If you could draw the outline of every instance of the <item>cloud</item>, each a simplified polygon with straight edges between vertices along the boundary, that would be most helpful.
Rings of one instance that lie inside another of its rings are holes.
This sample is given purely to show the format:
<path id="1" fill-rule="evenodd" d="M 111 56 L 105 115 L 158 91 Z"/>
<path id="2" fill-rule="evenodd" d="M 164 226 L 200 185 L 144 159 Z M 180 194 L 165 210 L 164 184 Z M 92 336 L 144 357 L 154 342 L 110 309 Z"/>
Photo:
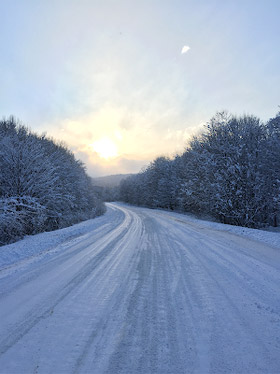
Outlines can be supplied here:
<path id="1" fill-rule="evenodd" d="M 125 155 L 109 160 L 102 158 L 95 152 L 89 152 L 85 149 L 78 149 L 74 151 L 75 157 L 85 163 L 87 171 L 89 175 L 94 177 L 110 175 L 117 174 L 121 174 L 136 173 L 146 166 L 154 159 L 154 155 L 149 155 L 144 158 L 136 155 L 134 156 L 129 155 Z"/>
<path id="2" fill-rule="evenodd" d="M 190 47 L 185 45 L 184 45 L 181 51 L 181 54 L 183 54 L 187 53 L 190 49 Z"/>

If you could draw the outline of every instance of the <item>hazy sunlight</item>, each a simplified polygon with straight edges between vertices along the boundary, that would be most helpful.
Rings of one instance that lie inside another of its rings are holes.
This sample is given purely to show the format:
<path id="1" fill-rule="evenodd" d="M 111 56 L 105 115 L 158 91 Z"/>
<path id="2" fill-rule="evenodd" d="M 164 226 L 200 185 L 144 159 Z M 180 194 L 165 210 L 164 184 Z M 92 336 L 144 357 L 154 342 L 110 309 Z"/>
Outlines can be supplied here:
<path id="1" fill-rule="evenodd" d="M 95 141 L 92 145 L 93 150 L 101 157 L 105 159 L 113 158 L 117 156 L 118 154 L 117 146 L 116 145 L 111 139 L 107 138 L 102 138 L 102 139 Z"/>

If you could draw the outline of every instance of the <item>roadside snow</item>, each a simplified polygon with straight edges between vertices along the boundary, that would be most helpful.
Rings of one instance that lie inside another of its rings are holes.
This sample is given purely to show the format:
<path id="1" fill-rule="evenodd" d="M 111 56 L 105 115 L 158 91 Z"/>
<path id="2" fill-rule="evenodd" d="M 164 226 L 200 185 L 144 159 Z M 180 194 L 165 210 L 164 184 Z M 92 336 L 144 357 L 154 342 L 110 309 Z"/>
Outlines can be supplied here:
<path id="1" fill-rule="evenodd" d="M 265 230 L 248 228 L 244 227 L 225 224 L 220 223 L 203 219 L 196 218 L 192 215 L 185 213 L 177 213 L 169 211 L 153 209 L 145 208 L 140 208 L 149 212 L 156 212 L 157 214 L 162 213 L 165 217 L 169 216 L 169 218 L 173 219 L 186 224 L 194 223 L 202 228 L 206 228 L 233 233 L 234 234 L 246 237 L 250 239 L 262 242 L 272 247 L 280 249 L 280 232 L 277 232 L 274 228 L 270 228 Z M 119 206 L 129 207 L 131 205 L 117 202 Z"/>
<path id="2" fill-rule="evenodd" d="M 35 257 L 39 258 L 47 253 L 52 253 L 58 250 L 61 250 L 60 244 L 75 240 L 75 238 L 80 238 L 102 226 L 107 223 L 107 217 L 105 212 L 105 215 L 89 220 L 85 221 L 63 229 L 38 234 L 31 236 L 27 236 L 23 239 L 14 243 L 0 247 L 0 270 L 8 267 L 13 264 L 27 259 L 34 260 Z M 116 211 L 112 214 L 118 214 Z"/>
<path id="3" fill-rule="evenodd" d="M 24 239 L 12 244 L 0 247 L 0 270 L 18 262 L 29 259 L 33 261 L 36 256 L 37 260 L 41 257 L 61 249 L 60 244 L 75 240 L 75 238 L 80 238 L 101 227 L 108 222 L 107 216 L 108 212 L 103 216 L 88 220 L 66 228 L 58 230 L 25 237 Z M 190 215 L 154 209 L 142 208 L 141 209 L 151 213 L 155 212 L 176 221 L 188 224 L 194 223 L 202 228 L 207 228 L 227 232 L 246 237 L 253 240 L 259 241 L 276 248 L 280 249 L 280 232 L 273 232 L 265 230 L 259 230 L 236 226 L 228 225 L 196 218 Z M 113 210 L 110 214 L 116 216 L 120 214 L 120 210 Z M 118 203 L 118 206 L 129 207 L 129 204 Z M 113 209 L 111 204 L 109 210 Z"/>

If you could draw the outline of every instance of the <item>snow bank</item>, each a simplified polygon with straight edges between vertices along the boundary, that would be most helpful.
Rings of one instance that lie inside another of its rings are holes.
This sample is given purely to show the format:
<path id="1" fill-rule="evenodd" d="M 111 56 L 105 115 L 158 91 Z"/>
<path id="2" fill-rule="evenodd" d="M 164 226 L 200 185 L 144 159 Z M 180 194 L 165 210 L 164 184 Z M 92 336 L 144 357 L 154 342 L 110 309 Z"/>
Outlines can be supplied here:
<path id="1" fill-rule="evenodd" d="M 280 248 L 280 232 L 274 232 L 273 228 L 264 230 L 243 227 L 231 225 L 210 221 L 195 218 L 186 214 L 172 213 L 167 212 L 168 215 L 171 215 L 187 223 L 193 222 L 202 226 L 206 228 L 210 228 L 221 231 L 230 232 L 234 234 L 246 237 L 250 239 L 259 241 L 276 248 Z"/>
<path id="2" fill-rule="evenodd" d="M 82 222 L 73 226 L 58 230 L 25 237 L 24 239 L 12 244 L 0 247 L 0 270 L 8 267 L 13 264 L 24 260 L 38 258 L 54 251 L 62 250 L 60 244 L 75 240 L 75 238 L 79 238 L 104 225 L 115 222 L 116 216 L 121 213 L 117 208 L 115 211 L 110 203 L 107 212 L 102 216 Z M 177 213 L 161 210 L 150 209 L 146 208 L 149 212 L 163 215 L 177 221 L 187 224 L 193 223 L 202 228 L 207 228 L 227 232 L 246 237 L 253 240 L 259 241 L 276 248 L 280 249 L 280 232 L 274 232 L 228 225 L 196 218 L 190 215 Z M 117 202 L 116 206 L 129 206 L 126 204 Z M 129 207 L 137 210 L 141 208 Z M 140 209 L 145 210 L 145 208 Z"/>
<path id="3" fill-rule="evenodd" d="M 108 221 L 107 214 L 106 212 L 105 215 L 79 223 L 69 227 L 49 232 L 42 233 L 31 236 L 27 236 L 23 239 L 15 243 L 14 243 L 0 247 L 0 270 L 20 261 L 45 254 L 56 250 L 59 245 L 84 235 L 96 229 L 104 224 Z M 117 213 L 113 213 L 113 215 Z"/>
<path id="4" fill-rule="evenodd" d="M 164 210 L 145 208 L 151 212 L 156 212 L 163 215 L 167 215 L 171 218 L 187 224 L 190 223 L 194 223 L 202 228 L 207 228 L 216 230 L 221 231 L 230 232 L 237 235 L 243 236 L 256 241 L 262 242 L 272 247 L 280 249 L 280 232 L 278 232 L 273 228 L 263 230 L 259 229 L 255 229 L 237 226 L 225 224 L 220 223 L 203 219 L 195 218 L 192 214 L 182 213 L 177 213 Z M 122 203 L 118 203 L 117 205 L 124 206 L 129 206 L 129 204 Z M 145 209 L 144 207 L 140 209 Z"/>

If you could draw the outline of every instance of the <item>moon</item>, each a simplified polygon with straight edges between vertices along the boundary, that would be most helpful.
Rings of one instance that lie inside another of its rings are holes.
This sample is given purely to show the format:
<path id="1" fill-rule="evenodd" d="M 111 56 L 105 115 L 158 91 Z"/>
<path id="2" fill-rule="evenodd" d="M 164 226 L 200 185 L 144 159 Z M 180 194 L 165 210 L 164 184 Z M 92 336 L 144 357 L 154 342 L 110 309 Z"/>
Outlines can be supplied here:
<path id="1" fill-rule="evenodd" d="M 181 51 L 181 54 L 183 54 L 187 53 L 190 49 L 190 47 L 186 45 L 184 45 Z"/>

